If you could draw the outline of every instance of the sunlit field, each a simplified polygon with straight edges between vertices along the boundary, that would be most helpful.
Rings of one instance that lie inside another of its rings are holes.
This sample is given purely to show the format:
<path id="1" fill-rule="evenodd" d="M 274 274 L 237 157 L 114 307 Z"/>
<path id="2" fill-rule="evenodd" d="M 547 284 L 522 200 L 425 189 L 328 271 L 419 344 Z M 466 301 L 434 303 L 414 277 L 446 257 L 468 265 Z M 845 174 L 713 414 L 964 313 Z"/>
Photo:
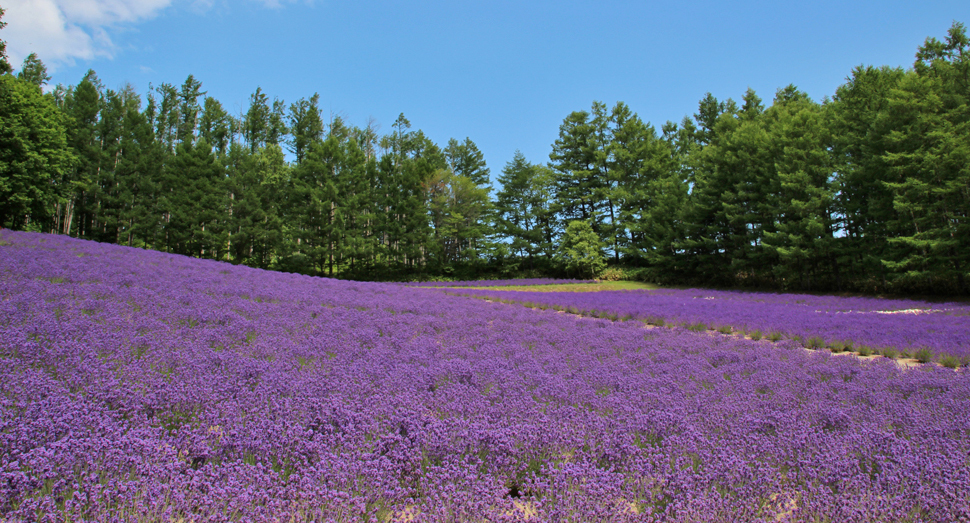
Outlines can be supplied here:
<path id="1" fill-rule="evenodd" d="M 693 299 L 673 290 L 655 311 L 628 296 L 661 292 L 537 293 L 520 302 L 546 300 L 547 311 L 498 301 L 504 293 L 466 289 L 489 300 L 449 294 L 458 291 L 308 277 L 49 235 L 0 231 L 0 521 L 570 521 L 690 522 L 713 521 L 951 522 L 970 518 L 970 384 L 966 368 L 927 364 L 903 370 L 889 359 L 863 360 L 809 350 L 789 333 L 774 342 L 689 328 L 696 322 L 731 324 L 725 309 L 703 307 L 733 300 L 733 309 L 820 310 L 819 317 L 836 317 L 836 302 L 795 304 L 788 298 L 758 302 L 699 292 Z M 875 314 L 888 308 L 872 306 L 856 316 L 918 321 L 937 314 L 966 321 L 959 313 Z M 961 331 L 949 319 L 934 325 L 930 338 L 955 338 Z M 637 315 L 668 317 L 673 328 L 654 328 Z M 558 313 L 554 306 L 602 312 L 603 318 Z M 629 308 L 613 312 L 597 299 Z"/>
<path id="2" fill-rule="evenodd" d="M 923 363 L 936 362 L 950 368 L 965 367 L 970 363 L 970 306 L 965 303 L 934 303 L 912 300 L 722 291 L 698 289 L 662 289 L 589 293 L 578 295 L 563 285 L 561 292 L 543 286 L 515 289 L 460 289 L 452 293 L 500 301 L 617 320 L 636 319 L 651 325 L 683 327 L 696 331 L 717 331 L 723 334 L 741 334 L 754 339 L 790 339 L 810 349 L 829 349 L 835 352 L 855 352 L 863 356 L 878 355 L 916 359 Z"/>
<path id="3" fill-rule="evenodd" d="M 625 290 L 651 290 L 659 288 L 656 285 L 642 282 L 628 281 L 601 281 L 598 282 L 564 283 L 540 285 L 516 286 L 509 285 L 501 286 L 483 285 L 469 287 L 474 289 L 497 290 L 509 290 L 527 292 L 591 292 Z"/>

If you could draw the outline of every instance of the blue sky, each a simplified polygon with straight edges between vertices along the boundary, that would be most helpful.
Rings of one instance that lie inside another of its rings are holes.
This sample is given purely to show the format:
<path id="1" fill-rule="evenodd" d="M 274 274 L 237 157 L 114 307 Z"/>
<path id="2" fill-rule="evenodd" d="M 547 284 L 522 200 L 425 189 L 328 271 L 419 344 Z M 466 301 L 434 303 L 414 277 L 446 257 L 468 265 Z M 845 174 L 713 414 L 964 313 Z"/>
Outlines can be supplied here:
<path id="1" fill-rule="evenodd" d="M 442 147 L 449 138 L 471 138 L 484 153 L 494 179 L 519 148 L 531 162 L 545 163 L 562 121 L 572 110 L 587 110 L 595 99 L 612 105 L 621 100 L 658 129 L 666 120 L 680 121 L 709 90 L 719 99 L 738 98 L 751 86 L 769 104 L 776 90 L 792 82 L 817 100 L 830 96 L 858 64 L 911 67 L 916 49 L 929 35 L 942 39 L 954 20 L 970 24 L 970 1 L 832 1 L 787 3 L 760 1 L 725 2 L 509 1 L 350 2 L 257 0 L 0 0 L 8 26 L 0 33 L 15 68 L 29 52 L 36 51 L 52 73 L 52 84 L 75 84 L 92 68 L 109 89 L 131 83 L 141 95 L 164 81 L 179 86 L 190 73 L 203 82 L 203 89 L 238 116 L 257 87 L 288 104 L 319 91 L 323 115 L 338 114 L 353 125 L 365 126 L 372 117 L 386 134 L 400 112 Z"/>

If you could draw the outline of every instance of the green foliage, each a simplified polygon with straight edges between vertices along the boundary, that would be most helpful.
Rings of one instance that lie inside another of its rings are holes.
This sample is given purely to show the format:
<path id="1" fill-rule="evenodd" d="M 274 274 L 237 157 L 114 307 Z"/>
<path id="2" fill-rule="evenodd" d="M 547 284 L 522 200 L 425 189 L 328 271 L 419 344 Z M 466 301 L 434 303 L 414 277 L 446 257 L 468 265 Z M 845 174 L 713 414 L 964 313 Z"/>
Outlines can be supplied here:
<path id="1" fill-rule="evenodd" d="M 42 62 L 35 53 L 30 53 L 24 61 L 20 71 L 17 76 L 20 80 L 36 85 L 39 88 L 47 84 L 51 77 L 47 72 L 46 66 Z"/>
<path id="2" fill-rule="evenodd" d="M 570 221 L 556 253 L 556 258 L 564 267 L 567 273 L 573 274 L 581 278 L 592 278 L 606 268 L 605 257 L 602 252 L 603 248 L 602 242 L 588 222 L 579 220 Z"/>
<path id="3" fill-rule="evenodd" d="M 65 129 L 66 120 L 51 98 L 44 96 L 34 84 L 3 74 L 0 78 L 0 225 L 17 228 L 23 227 L 31 222 L 50 222 L 56 212 L 57 205 L 64 198 L 63 185 L 76 159 L 68 146 Z"/>
<path id="4" fill-rule="evenodd" d="M 918 362 L 923 363 L 927 363 L 933 360 L 933 354 L 928 348 L 922 347 L 915 351 L 913 356 Z"/>
<path id="5" fill-rule="evenodd" d="M 611 108 L 600 102 L 568 114 L 561 123 L 547 165 L 532 164 L 518 151 L 502 170 L 494 190 L 484 155 L 470 138 L 450 140 L 441 148 L 400 114 L 388 135 L 379 136 L 372 122 L 360 129 L 335 117 L 324 123 L 317 94 L 288 105 L 257 88 L 238 119 L 202 90 L 202 83 L 190 75 L 181 86 L 162 83 L 142 98 L 129 86 L 108 90 L 91 70 L 74 86 L 57 86 L 44 96 L 39 88 L 50 79 L 42 62 L 32 53 L 14 79 L 0 41 L 0 224 L 219 259 L 266 268 L 369 279 L 478 279 L 486 275 L 624 278 L 655 283 L 782 289 L 967 294 L 970 290 L 970 45 L 964 25 L 955 22 L 943 40 L 930 38 L 920 46 L 912 69 L 856 67 L 831 99 L 818 104 L 792 85 L 779 89 L 768 107 L 751 88 L 737 101 L 704 95 L 694 114 L 656 129 L 621 101 Z M 603 272 L 606 258 L 623 271 Z M 291 166 L 283 153 L 284 146 L 295 156 Z"/>
<path id="6" fill-rule="evenodd" d="M 11 72 L 12 68 L 7 59 L 6 50 L 6 43 L 4 40 L 0 40 L 0 76 Z M 3 29 L 7 24 L 4 22 L 2 22 L 2 18 L 5 11 L 1 6 L 0 9 L 0 29 Z"/>
<path id="7" fill-rule="evenodd" d="M 305 159 L 309 146 L 316 141 L 322 139 L 324 128 L 319 107 L 319 94 L 315 93 L 308 99 L 302 98 L 290 106 L 288 117 L 289 125 L 292 132 L 292 138 L 290 142 L 290 151 L 294 153 L 298 165 Z"/>
<path id="8" fill-rule="evenodd" d="M 510 240 L 508 247 L 510 255 L 527 258 L 530 270 L 535 267 L 535 257 L 540 256 L 551 257 L 553 240 L 553 212 L 549 204 L 553 196 L 553 174 L 550 169 L 529 163 L 521 152 L 516 151 L 514 157 L 504 168 L 498 180 L 502 187 L 497 194 L 495 205 L 495 233 Z"/>
<path id="9" fill-rule="evenodd" d="M 615 267 L 608 268 L 598 275 L 597 279 L 603 281 L 612 282 L 619 281 L 627 279 L 625 273 L 622 269 Z"/>
<path id="10" fill-rule="evenodd" d="M 942 366 L 946 368 L 955 369 L 961 365 L 960 361 L 957 357 L 949 355 L 945 355 L 940 357 L 939 362 Z"/>

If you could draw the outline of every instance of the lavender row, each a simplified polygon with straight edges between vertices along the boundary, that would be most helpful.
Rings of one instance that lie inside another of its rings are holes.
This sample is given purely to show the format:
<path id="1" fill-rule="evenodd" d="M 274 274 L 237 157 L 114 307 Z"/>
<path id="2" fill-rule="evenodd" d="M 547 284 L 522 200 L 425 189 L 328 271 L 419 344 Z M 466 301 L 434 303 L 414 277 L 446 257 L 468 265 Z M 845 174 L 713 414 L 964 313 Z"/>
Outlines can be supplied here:
<path id="1" fill-rule="evenodd" d="M 484 287 L 507 286 L 525 286 L 546 285 L 571 284 L 594 283 L 594 280 L 579 280 L 539 278 L 537 279 L 488 280 L 464 281 L 447 281 L 425 282 L 412 282 L 406 283 L 403 285 L 418 287 Z"/>
<path id="2" fill-rule="evenodd" d="M 665 289 L 646 291 L 606 291 L 594 293 L 496 291 L 474 290 L 476 296 L 616 318 L 634 318 L 657 324 L 671 323 L 713 330 L 736 331 L 763 336 L 792 338 L 812 348 L 826 346 L 838 350 L 853 349 L 895 356 L 917 356 L 965 365 L 970 361 L 970 305 L 958 303 L 932 303 L 913 300 L 714 291 L 694 289 L 682 290 Z"/>
<path id="3" fill-rule="evenodd" d="M 884 521 L 959 521 L 969 517 L 970 383 L 967 374 L 930 366 L 903 372 L 893 364 L 805 352 L 789 342 L 770 347 L 749 340 L 702 335 L 681 329 L 647 329 L 637 322 L 616 323 L 445 295 L 441 291 L 310 278 L 52 236 L 0 231 L 0 249 L 0 520 L 9 521 Z"/>

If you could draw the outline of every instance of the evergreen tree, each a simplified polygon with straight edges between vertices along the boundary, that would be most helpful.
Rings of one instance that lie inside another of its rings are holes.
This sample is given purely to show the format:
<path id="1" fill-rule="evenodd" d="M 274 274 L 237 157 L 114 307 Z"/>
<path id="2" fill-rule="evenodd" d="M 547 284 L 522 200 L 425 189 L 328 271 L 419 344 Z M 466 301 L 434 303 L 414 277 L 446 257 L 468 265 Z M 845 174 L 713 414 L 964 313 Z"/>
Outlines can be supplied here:
<path id="1" fill-rule="evenodd" d="M 68 182 L 75 159 L 69 148 L 66 137 L 66 121 L 50 97 L 43 96 L 36 86 L 7 74 L 0 74 L 0 226 L 16 228 L 29 228 L 48 231 L 55 226 L 56 205 L 65 197 L 69 189 Z"/>
<path id="2" fill-rule="evenodd" d="M 178 94 L 178 121 L 176 135 L 175 139 L 177 143 L 194 143 L 199 122 L 199 113 L 203 110 L 199 102 L 199 98 L 204 97 L 206 93 L 201 90 L 201 82 L 195 79 L 193 75 L 189 75 L 181 87 Z"/>
<path id="3" fill-rule="evenodd" d="M 271 144 L 257 150 L 254 155 L 244 148 L 233 145 L 229 156 L 230 176 L 226 179 L 231 196 L 232 212 L 228 222 L 229 240 L 229 253 L 234 261 L 265 269 L 270 268 L 285 248 L 285 198 L 290 182 L 289 168 L 286 164 L 282 150 L 278 145 Z"/>
<path id="4" fill-rule="evenodd" d="M 375 158 L 369 157 L 359 141 L 361 134 L 357 128 L 348 129 L 347 138 L 344 142 L 344 152 L 345 168 L 341 169 L 338 181 L 339 203 L 337 207 L 337 215 L 342 234 L 338 248 L 338 258 L 351 274 L 356 274 L 359 270 L 372 267 L 372 260 L 376 253 L 377 234 L 374 229 L 375 217 L 375 199 L 374 188 L 377 182 L 377 163 Z"/>
<path id="5" fill-rule="evenodd" d="M 552 248 L 552 217 L 549 205 L 553 191 L 554 174 L 548 168 L 531 164 L 520 151 L 516 151 L 512 160 L 508 162 L 498 180 L 501 185 L 495 204 L 496 211 L 495 228 L 498 236 L 510 239 L 509 247 L 517 257 L 527 256 L 530 271 L 535 268 L 535 257 L 542 255 L 550 256 Z"/>
<path id="6" fill-rule="evenodd" d="M 775 161 L 774 166 L 777 185 L 772 186 L 774 193 L 767 205 L 774 210 L 774 230 L 764 230 L 763 239 L 765 248 L 775 254 L 774 272 L 783 287 L 797 286 L 802 290 L 813 290 L 819 282 L 830 288 L 838 283 L 840 277 L 835 234 L 834 209 L 835 185 L 832 177 L 833 167 L 829 150 L 831 142 L 823 108 L 809 99 L 807 95 L 790 86 L 781 90 L 766 116 Z"/>
<path id="7" fill-rule="evenodd" d="M 323 136 L 323 124 L 320 113 L 319 105 L 319 94 L 315 93 L 308 99 L 302 98 L 290 106 L 288 119 L 290 128 L 292 132 L 292 138 L 290 144 L 290 150 L 295 156 L 298 164 L 304 160 L 308 146 Z"/>
<path id="8" fill-rule="evenodd" d="M 0 76 L 12 72 L 12 68 L 7 58 L 6 49 L 6 43 L 4 40 L 0 40 Z M 2 19 L 5 11 L 1 6 L 0 9 L 0 31 L 8 24 L 2 21 Z"/>
<path id="9" fill-rule="evenodd" d="M 155 91 L 162 97 L 157 106 L 157 112 L 154 116 L 156 138 L 162 143 L 169 154 L 175 154 L 175 149 L 179 142 L 179 127 L 181 120 L 179 109 L 179 92 L 172 84 L 162 83 Z"/>
<path id="10" fill-rule="evenodd" d="M 206 96 L 199 122 L 199 136 L 206 140 L 220 156 L 226 155 L 234 133 L 234 123 L 232 118 L 225 110 L 219 100 Z"/>
<path id="11" fill-rule="evenodd" d="M 269 137 L 271 132 L 270 127 L 270 122 L 271 112 L 268 103 L 268 97 L 258 86 L 256 91 L 250 98 L 250 104 L 248 110 L 243 116 L 241 124 L 241 131 L 244 142 L 249 148 L 251 153 L 255 153 L 258 148 L 268 143 Z"/>
<path id="12" fill-rule="evenodd" d="M 454 138 L 450 139 L 444 150 L 444 154 L 449 167 L 454 174 L 470 179 L 479 187 L 491 187 L 490 172 L 486 164 L 484 156 L 471 139 L 466 137 L 464 141 L 460 143 Z"/>
<path id="13" fill-rule="evenodd" d="M 892 123 L 893 132 L 888 135 L 885 160 L 896 180 L 886 183 L 893 194 L 893 206 L 898 218 L 889 225 L 894 235 L 889 240 L 893 248 L 884 264 L 906 280 L 919 280 L 908 285 L 931 290 L 947 281 L 954 282 L 963 294 L 969 291 L 967 277 L 970 266 L 970 131 L 970 44 L 964 24 L 954 23 L 943 42 L 930 37 L 919 49 L 914 67 L 916 74 L 904 77 L 897 90 L 891 91 L 887 117 Z"/>
<path id="14" fill-rule="evenodd" d="M 41 60 L 37 57 L 36 53 L 30 53 L 23 63 L 21 70 L 17 75 L 18 79 L 22 80 L 37 86 L 39 88 L 47 84 L 51 77 L 47 72 L 46 67 Z"/>
<path id="15" fill-rule="evenodd" d="M 652 126 L 643 123 L 637 115 L 625 109 L 625 105 L 618 104 L 613 114 L 614 128 L 609 146 L 610 176 L 616 180 L 617 188 L 615 192 L 618 206 L 618 226 L 613 249 L 623 253 L 628 260 L 638 264 L 657 264 L 666 257 L 672 256 L 672 242 L 680 236 L 680 216 L 687 197 L 687 184 L 677 163 L 673 144 L 658 137 Z M 675 132 L 674 127 L 667 125 L 668 132 Z"/>
<path id="16" fill-rule="evenodd" d="M 177 153 L 164 167 L 159 189 L 158 206 L 163 217 L 162 222 L 163 245 L 167 252 L 202 257 L 219 259 L 225 254 L 226 244 L 224 235 L 226 211 L 224 170 L 212 152 L 212 148 L 203 138 L 194 144 L 187 142 L 179 145 Z"/>
<path id="17" fill-rule="evenodd" d="M 888 272 L 882 263 L 888 249 L 889 224 L 894 221 L 897 213 L 893 206 L 893 194 L 885 182 L 892 182 L 884 153 L 888 145 L 887 138 L 892 129 L 887 125 L 890 93 L 908 73 L 898 68 L 856 67 L 846 83 L 839 87 L 827 111 L 827 122 L 832 138 L 832 156 L 835 188 L 834 216 L 843 235 L 839 242 L 839 264 L 844 278 L 869 291 L 885 289 Z"/>
<path id="18" fill-rule="evenodd" d="M 61 232 L 84 238 L 88 235 L 92 217 L 95 212 L 91 198 L 91 191 L 98 182 L 101 159 L 101 144 L 97 134 L 97 129 L 101 107 L 101 84 L 93 70 L 89 70 L 82 80 L 72 91 L 65 101 L 64 112 L 70 117 L 67 135 L 69 144 L 78 159 L 74 170 L 65 181 L 65 200 L 59 222 Z"/>
<path id="19" fill-rule="evenodd" d="M 553 150 L 550 154 L 550 165 L 557 174 L 556 185 L 555 208 L 562 223 L 574 220 L 586 221 L 597 224 L 602 220 L 600 196 L 605 185 L 605 144 L 601 138 L 606 126 L 604 114 L 606 108 L 597 101 L 593 106 L 595 116 L 585 111 L 575 111 L 565 118 L 559 129 L 559 136 L 553 145 Z"/>

